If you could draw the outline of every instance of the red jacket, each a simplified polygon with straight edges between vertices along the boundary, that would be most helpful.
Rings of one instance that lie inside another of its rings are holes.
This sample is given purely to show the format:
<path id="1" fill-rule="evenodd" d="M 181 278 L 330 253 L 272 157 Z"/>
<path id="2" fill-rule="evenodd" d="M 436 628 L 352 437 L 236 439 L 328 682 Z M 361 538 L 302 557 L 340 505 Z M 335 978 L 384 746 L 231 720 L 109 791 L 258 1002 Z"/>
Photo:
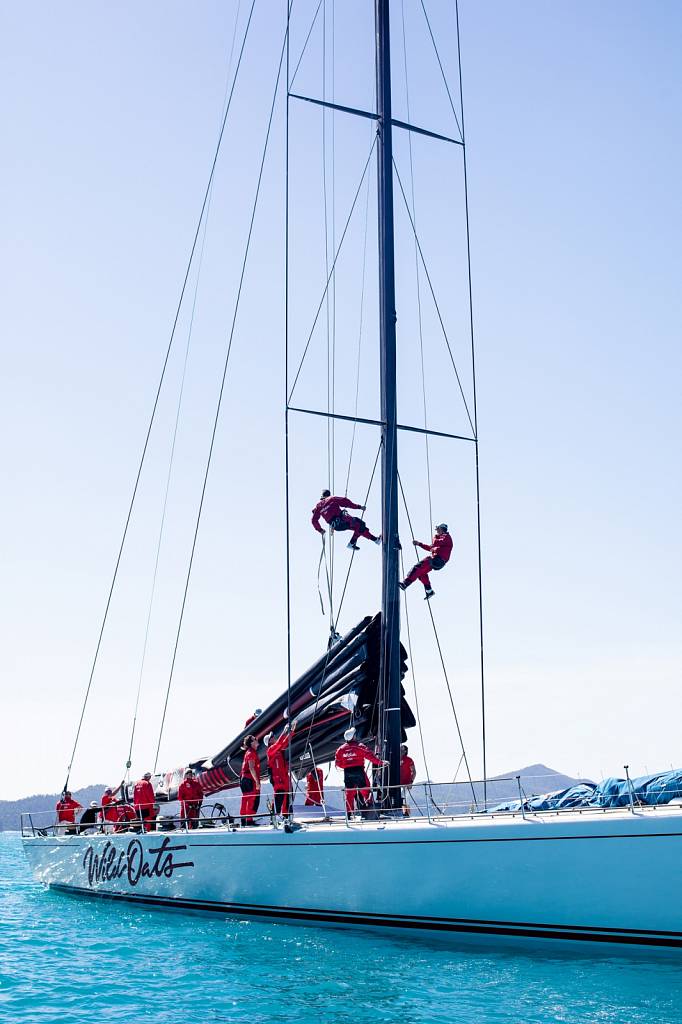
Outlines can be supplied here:
<path id="1" fill-rule="evenodd" d="M 136 808 L 151 809 L 155 802 L 155 796 L 154 789 L 150 781 L 145 779 L 141 779 L 135 784 L 133 794 L 133 803 Z"/>
<path id="2" fill-rule="evenodd" d="M 453 544 L 452 536 L 448 533 L 434 535 L 430 545 L 420 542 L 414 542 L 421 548 L 425 550 L 430 551 L 431 557 L 440 557 L 444 563 L 447 563 L 451 555 Z"/>
<path id="3" fill-rule="evenodd" d="M 274 789 L 282 790 L 286 790 L 290 789 L 290 780 L 287 763 L 284 752 L 290 743 L 291 733 L 287 731 L 275 741 L 271 741 L 267 748 L 266 755 L 272 783 Z"/>
<path id="4" fill-rule="evenodd" d="M 256 752 L 250 748 L 245 751 L 241 769 L 241 777 L 253 778 L 253 774 L 248 765 L 253 765 L 256 777 L 259 781 L 255 784 L 259 790 L 260 786 L 260 762 Z"/>
<path id="5" fill-rule="evenodd" d="M 111 794 L 104 793 L 101 798 L 100 802 L 102 809 L 102 816 L 104 821 L 113 822 L 118 822 L 120 818 L 120 812 L 115 797 Z"/>
<path id="6" fill-rule="evenodd" d="M 196 779 L 184 779 L 178 788 L 178 798 L 181 802 L 181 815 L 186 817 L 187 804 L 198 803 L 200 804 L 203 798 L 203 791 L 200 782 Z"/>
<path id="7" fill-rule="evenodd" d="M 400 786 L 408 786 L 412 784 L 416 776 L 416 769 L 413 759 L 408 755 L 404 755 L 400 761 Z"/>
<path id="8" fill-rule="evenodd" d="M 336 750 L 335 761 L 336 767 L 344 769 L 352 767 L 363 767 L 366 760 L 370 761 L 373 765 L 382 765 L 384 761 L 375 754 L 364 745 L 356 741 L 351 741 L 344 744 Z"/>
<path id="9" fill-rule="evenodd" d="M 75 811 L 82 808 L 81 804 L 72 799 L 60 799 L 56 805 L 57 814 L 59 822 L 75 823 Z"/>
<path id="10" fill-rule="evenodd" d="M 319 524 L 319 520 L 321 516 L 328 524 L 337 517 L 343 514 L 343 508 L 359 509 L 363 508 L 346 497 L 336 496 L 332 496 L 321 499 L 312 510 L 312 524 L 315 530 L 320 533 L 325 533 Z"/>
<path id="11" fill-rule="evenodd" d="M 323 774 L 322 769 L 318 768 L 308 772 L 306 776 L 306 793 L 305 806 L 321 806 L 323 801 Z"/>

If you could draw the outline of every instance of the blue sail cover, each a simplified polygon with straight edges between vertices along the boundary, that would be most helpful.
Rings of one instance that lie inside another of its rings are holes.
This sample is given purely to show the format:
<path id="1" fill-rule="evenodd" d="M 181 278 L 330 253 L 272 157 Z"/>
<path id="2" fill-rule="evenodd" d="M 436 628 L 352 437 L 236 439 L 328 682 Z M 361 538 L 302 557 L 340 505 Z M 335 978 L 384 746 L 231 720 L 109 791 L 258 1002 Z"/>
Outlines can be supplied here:
<path id="1" fill-rule="evenodd" d="M 569 788 L 525 799 L 523 808 L 534 811 L 542 811 L 572 808 L 586 808 L 595 807 L 606 808 L 630 806 L 630 788 L 626 779 L 609 777 L 597 785 L 590 783 L 581 783 Z M 682 799 L 682 770 L 676 770 L 631 779 L 632 799 L 636 805 L 649 806 L 667 803 L 674 799 Z M 488 813 L 521 810 L 521 800 L 512 800 L 497 805 L 489 809 Z"/>

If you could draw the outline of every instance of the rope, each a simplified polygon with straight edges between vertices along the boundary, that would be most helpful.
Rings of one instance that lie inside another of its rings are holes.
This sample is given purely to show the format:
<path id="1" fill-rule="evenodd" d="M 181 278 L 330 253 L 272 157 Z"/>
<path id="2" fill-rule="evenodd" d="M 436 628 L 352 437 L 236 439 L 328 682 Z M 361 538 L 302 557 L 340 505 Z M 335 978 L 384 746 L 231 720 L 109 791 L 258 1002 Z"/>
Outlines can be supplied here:
<path id="1" fill-rule="evenodd" d="M 356 553 L 354 549 L 351 556 L 342 592 L 336 619 L 334 623 L 334 631 L 338 630 L 338 624 L 345 597 L 350 575 L 352 569 L 354 558 Z M 368 500 L 380 454 L 383 442 L 384 441 L 380 441 L 365 497 L 363 504 L 366 505 Z"/>
<path id="2" fill-rule="evenodd" d="M 288 403 L 290 403 L 298 381 L 302 367 L 308 351 L 312 338 L 330 283 L 330 277 L 333 273 L 344 242 L 363 182 L 371 161 L 377 139 L 376 132 L 356 191 L 350 209 L 331 268 L 330 275 L 327 279 L 306 343 L 294 380 L 291 390 L 288 396 Z"/>
<path id="3" fill-rule="evenodd" d="M 415 238 L 414 253 L 418 319 L 423 413 L 423 421 L 425 432 L 428 428 L 425 375 L 423 325 L 420 272 L 418 249 Z M 404 0 L 401 0 L 401 10 L 403 53 L 405 76 L 406 105 L 407 121 L 411 124 L 409 85 L 405 20 Z M 428 502 L 428 514 L 429 522 L 433 525 L 432 497 L 429 436 L 425 433 L 424 437 Z M 412 133 L 408 132 L 408 143 L 411 199 L 413 219 L 416 226 L 416 210 L 413 156 Z"/>
<path id="4" fill-rule="evenodd" d="M 207 459 L 184 589 L 162 717 L 153 770 L 156 771 L 176 659 L 196 547 L 197 540 L 220 413 L 238 313 L 260 192 L 277 96 L 288 36 L 288 21 L 282 45 L 276 79 L 259 170 L 242 265 L 229 337 Z"/>
<path id="5" fill-rule="evenodd" d="M 67 770 L 64 791 L 68 788 L 71 771 L 77 748 L 104 632 L 124 547 L 152 430 L 168 363 L 173 344 L 196 247 L 214 176 L 215 170 L 247 39 L 256 0 L 252 0 L 231 88 L 216 146 L 209 176 L 187 264 L 168 344 L 165 355 L 145 438 L 117 556 L 86 689 L 73 747 Z"/>
<path id="6" fill-rule="evenodd" d="M 431 294 L 455 374 L 465 409 L 475 439 L 476 429 L 470 413 L 459 374 L 455 362 L 447 333 L 426 262 L 402 182 L 397 166 L 394 159 L 393 165 L 408 215 L 421 261 L 424 269 Z"/>
<path id="7" fill-rule="evenodd" d="M 438 633 L 430 602 L 427 602 L 428 609 L 444 676 L 460 744 L 474 803 L 477 805 L 477 799 L 469 766 L 462 734 L 456 710 Z M 398 481 L 407 517 L 413 544 L 415 543 L 415 536 L 409 511 L 400 475 L 398 473 Z"/>

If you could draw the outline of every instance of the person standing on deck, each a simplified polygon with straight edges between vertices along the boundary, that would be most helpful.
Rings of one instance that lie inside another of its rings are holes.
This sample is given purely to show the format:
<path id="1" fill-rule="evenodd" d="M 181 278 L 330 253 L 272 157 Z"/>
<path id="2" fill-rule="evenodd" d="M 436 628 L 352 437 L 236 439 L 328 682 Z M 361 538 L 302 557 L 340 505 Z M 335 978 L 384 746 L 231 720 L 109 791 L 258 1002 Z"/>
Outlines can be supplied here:
<path id="1" fill-rule="evenodd" d="M 111 831 L 113 825 L 114 825 L 120 820 L 120 809 L 116 798 L 122 789 L 123 783 L 121 783 L 115 790 L 110 787 L 106 787 L 100 799 L 101 811 L 101 818 L 105 831 Z"/>
<path id="2" fill-rule="evenodd" d="M 364 511 L 366 506 L 357 504 L 346 497 L 332 496 L 330 490 L 326 489 L 322 491 L 321 498 L 312 510 L 312 526 L 319 533 L 324 535 L 324 531 L 320 524 L 320 518 L 324 519 L 329 525 L 332 531 L 340 532 L 350 530 L 354 531 L 347 546 L 350 550 L 359 550 L 357 540 L 362 537 L 380 545 L 381 538 L 372 534 L 367 528 L 366 523 L 360 518 L 351 516 L 343 509 L 348 508 Z"/>
<path id="3" fill-rule="evenodd" d="M 154 826 L 155 812 L 154 814 L 155 796 L 154 789 L 151 782 L 151 772 L 146 772 L 140 780 L 135 784 L 133 792 L 133 804 L 137 814 L 144 826 L 144 831 L 150 831 Z"/>
<path id="4" fill-rule="evenodd" d="M 270 778 L 273 788 L 275 813 L 279 816 L 289 815 L 292 790 L 292 784 L 286 757 L 284 752 L 289 746 L 295 727 L 290 732 L 287 725 L 278 740 L 273 740 L 271 732 L 262 738 L 265 746 Z"/>
<path id="5" fill-rule="evenodd" d="M 185 771 L 183 781 L 178 788 L 178 798 L 181 802 L 181 819 L 188 829 L 197 829 L 203 797 L 203 791 L 200 783 L 195 776 L 193 769 L 189 768 Z"/>
<path id="6" fill-rule="evenodd" d="M 258 740 L 254 735 L 246 735 L 242 745 L 245 751 L 241 769 L 240 784 L 242 795 L 240 810 L 241 822 L 242 827 L 257 826 L 253 816 L 258 810 L 260 799 L 260 763 L 257 752 Z"/>
<path id="7" fill-rule="evenodd" d="M 252 714 L 246 719 L 245 723 L 244 728 L 248 728 L 262 713 L 262 709 L 256 708 Z"/>
<path id="8" fill-rule="evenodd" d="M 82 805 L 73 799 L 70 791 L 64 791 L 61 798 L 56 804 L 57 818 L 58 823 L 74 827 L 66 829 L 67 833 L 75 832 L 75 814 L 76 810 L 82 809 Z"/>
<path id="9" fill-rule="evenodd" d="M 404 591 L 418 578 L 423 584 L 425 589 L 425 600 L 430 599 L 435 593 L 431 587 L 429 576 L 431 570 L 441 570 L 450 558 L 453 546 L 453 542 L 448 530 L 447 524 L 441 523 L 435 527 L 434 535 L 430 545 L 418 541 L 414 541 L 415 546 L 430 552 L 430 556 L 415 564 L 410 571 L 405 580 L 399 583 L 400 588 Z"/>
<path id="10" fill-rule="evenodd" d="M 313 768 L 306 775 L 306 794 L 304 806 L 323 806 L 324 796 L 324 778 L 322 768 Z"/>
<path id="11" fill-rule="evenodd" d="M 362 810 L 369 804 L 371 795 L 370 783 L 364 767 L 366 760 L 379 767 L 387 763 L 380 758 L 363 744 L 355 740 L 356 730 L 353 726 L 344 732 L 345 743 L 337 749 L 335 757 L 335 766 L 344 770 L 345 801 L 347 815 L 352 814 L 357 801 Z"/>
<path id="12" fill-rule="evenodd" d="M 403 815 L 406 817 L 410 815 L 410 809 L 408 803 L 409 793 L 416 777 L 416 768 L 413 760 L 408 754 L 408 745 L 402 744 L 400 748 L 400 773 L 399 778 L 402 789 L 403 809 Z"/>

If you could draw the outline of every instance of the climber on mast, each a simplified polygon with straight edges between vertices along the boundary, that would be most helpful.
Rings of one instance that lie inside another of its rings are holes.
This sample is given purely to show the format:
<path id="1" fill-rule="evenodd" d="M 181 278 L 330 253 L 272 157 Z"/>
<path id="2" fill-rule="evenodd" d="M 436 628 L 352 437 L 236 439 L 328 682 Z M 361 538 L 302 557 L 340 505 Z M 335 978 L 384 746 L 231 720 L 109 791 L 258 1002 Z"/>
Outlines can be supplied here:
<path id="1" fill-rule="evenodd" d="M 359 550 L 357 542 L 360 537 L 370 540 L 377 544 L 381 543 L 381 537 L 373 535 L 367 528 L 366 523 L 358 517 L 351 516 L 344 510 L 348 508 L 365 511 L 366 506 L 357 504 L 348 498 L 340 496 L 332 496 L 330 490 L 326 489 L 322 491 L 321 498 L 312 510 L 312 526 L 319 533 L 324 535 L 324 531 L 319 522 L 322 517 L 329 525 L 331 530 L 338 532 L 352 530 L 353 533 L 347 547 L 352 550 Z"/>
<path id="2" fill-rule="evenodd" d="M 434 527 L 435 532 L 430 545 L 414 540 L 415 546 L 430 552 L 430 556 L 415 564 L 410 571 L 404 581 L 398 584 L 404 592 L 417 578 L 423 583 L 425 590 L 425 600 L 430 599 L 434 594 L 429 578 L 429 573 L 432 569 L 437 571 L 443 568 L 450 558 L 453 546 L 453 542 L 448 530 L 447 524 L 442 523 Z"/>

